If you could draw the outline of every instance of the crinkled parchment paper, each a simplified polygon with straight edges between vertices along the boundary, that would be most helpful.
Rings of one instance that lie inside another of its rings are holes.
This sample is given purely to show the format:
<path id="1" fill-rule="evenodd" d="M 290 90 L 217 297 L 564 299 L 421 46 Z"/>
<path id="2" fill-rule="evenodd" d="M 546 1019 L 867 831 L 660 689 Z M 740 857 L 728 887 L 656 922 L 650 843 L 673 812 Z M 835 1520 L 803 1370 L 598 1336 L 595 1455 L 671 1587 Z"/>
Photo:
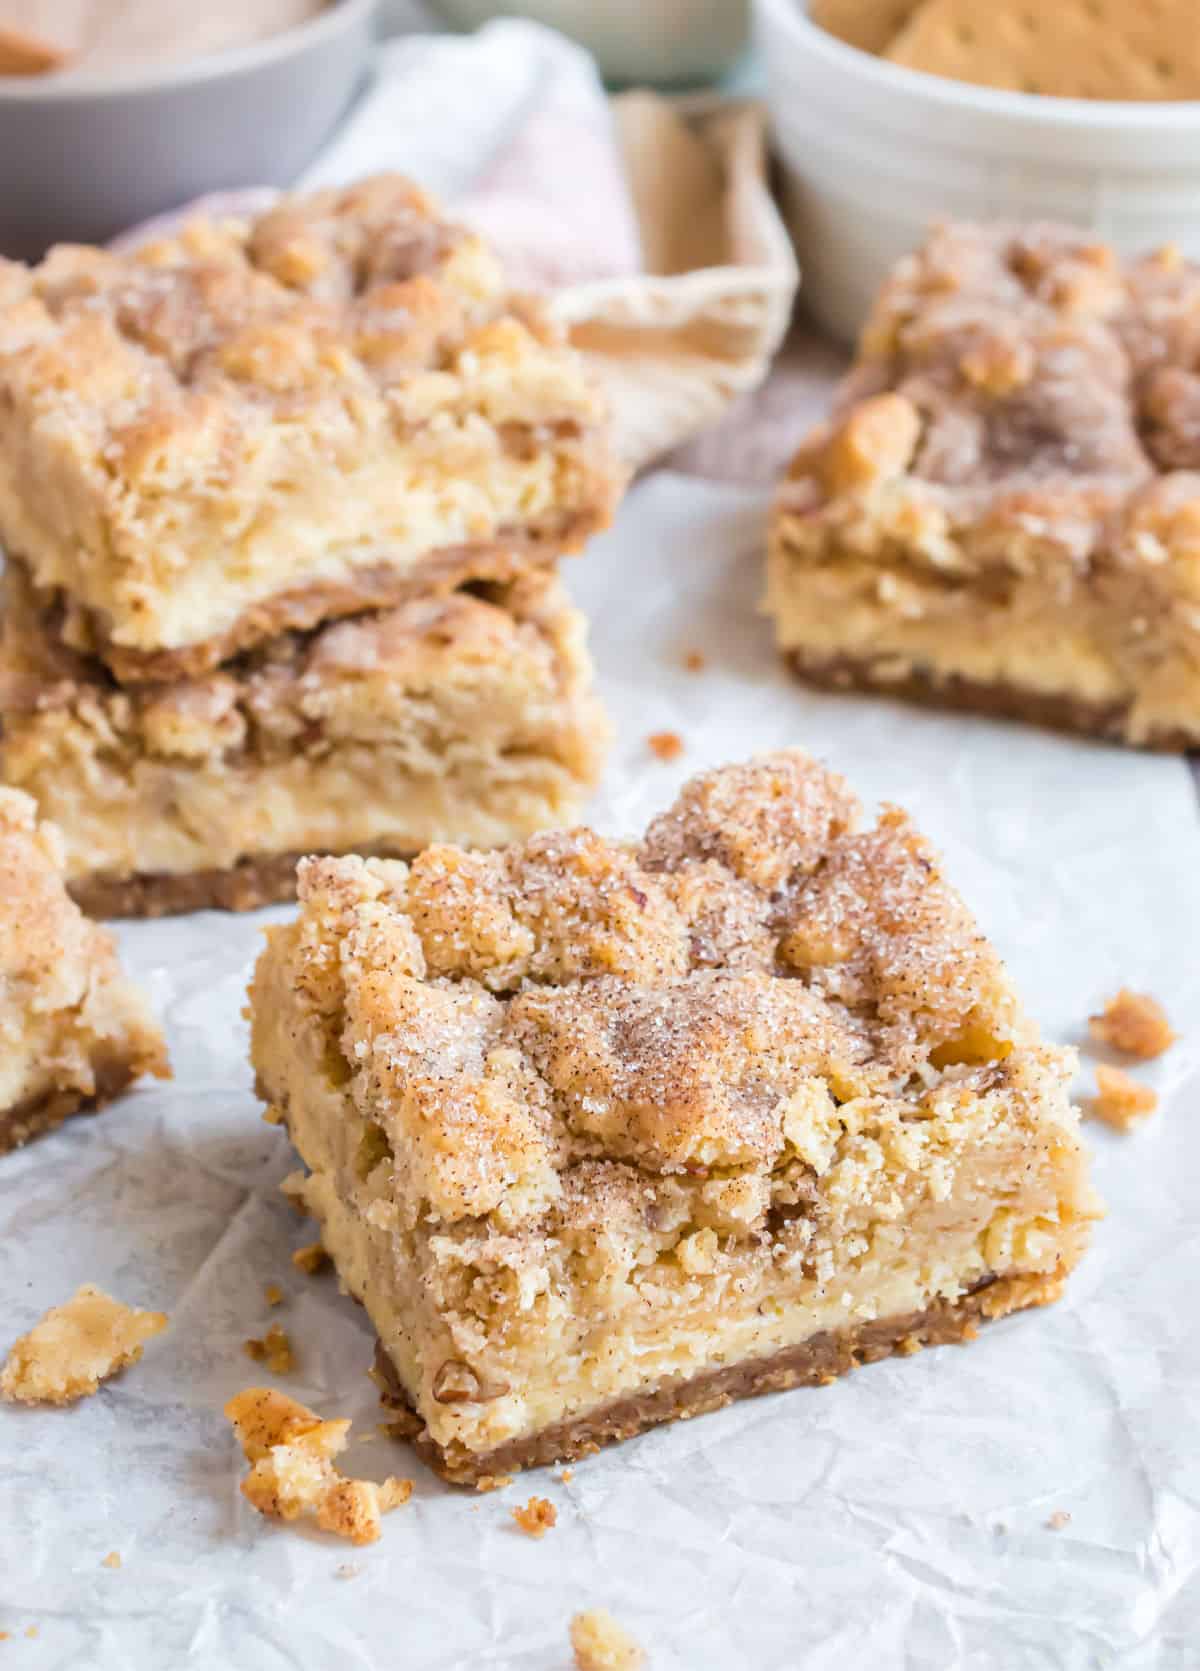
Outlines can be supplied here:
<path id="1" fill-rule="evenodd" d="M 546 1470 L 485 1497 L 446 1488 L 375 1429 L 369 1325 L 330 1277 L 302 1278 L 288 1256 L 312 1235 L 275 1188 L 292 1164 L 285 1135 L 260 1122 L 239 1011 L 262 919 L 208 916 L 122 928 L 122 947 L 166 1019 L 177 1077 L 0 1162 L 0 1316 L 10 1337 L 88 1278 L 172 1318 L 139 1367 L 71 1411 L 0 1410 L 0 1657 L 17 1668 L 236 1671 L 566 1671 L 568 1616 L 585 1605 L 605 1604 L 651 1648 L 654 1671 L 848 1671 L 852 1668 L 1185 1668 L 1200 1657 L 1200 1338 L 1195 1323 L 1200 1221 L 1199 833 L 1193 788 L 1184 765 L 991 723 L 809 693 L 783 678 L 757 612 L 763 496 L 661 474 L 635 488 L 614 531 L 571 567 L 573 590 L 591 612 L 600 677 L 620 734 L 596 818 L 608 830 L 636 830 L 693 768 L 800 741 L 848 772 L 865 796 L 893 798 L 915 810 L 1053 1037 L 1078 1041 L 1088 1012 L 1122 983 L 1155 992 L 1188 1036 L 1145 1074 L 1165 1093 L 1162 1113 L 1130 1139 L 1089 1128 L 1109 1215 L 1063 1304 L 986 1329 L 976 1343 L 873 1366 L 825 1390 L 779 1395 L 653 1433 L 576 1466 L 568 1485 Z M 259 1519 L 237 1494 L 242 1468 L 219 1407 L 236 1388 L 265 1375 L 240 1349 L 275 1317 L 293 1334 L 300 1364 L 287 1389 L 330 1415 L 353 1415 L 365 1441 L 348 1455 L 358 1473 L 412 1472 L 417 1491 L 367 1550 Z M 559 1524 L 540 1543 L 519 1534 L 508 1511 L 535 1491 L 555 1501 Z M 667 767 L 643 741 L 660 728 L 679 731 L 687 754 Z M 262 1285 L 283 1285 L 288 1303 L 269 1313 Z M 681 670 L 689 649 L 708 657 L 702 675 Z"/>

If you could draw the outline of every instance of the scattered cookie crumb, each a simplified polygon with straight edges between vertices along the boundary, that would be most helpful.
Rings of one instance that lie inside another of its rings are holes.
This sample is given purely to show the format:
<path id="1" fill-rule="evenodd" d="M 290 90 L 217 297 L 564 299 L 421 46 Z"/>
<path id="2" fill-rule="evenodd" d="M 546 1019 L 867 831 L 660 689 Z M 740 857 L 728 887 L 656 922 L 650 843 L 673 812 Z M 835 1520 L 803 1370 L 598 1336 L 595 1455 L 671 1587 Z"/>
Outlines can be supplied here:
<path id="1" fill-rule="evenodd" d="M 7 1631 L 0 1630 L 0 1641 L 5 1641 L 10 1640 L 10 1633 Z"/>
<path id="2" fill-rule="evenodd" d="M 349 1563 L 345 1563 L 338 1566 L 335 1571 L 335 1576 L 341 1580 L 351 1580 L 356 1578 L 360 1575 L 362 1570 L 359 1566 Z"/>
<path id="3" fill-rule="evenodd" d="M 646 1664 L 644 1649 L 603 1608 L 576 1614 L 570 1623 L 570 1635 L 577 1671 L 637 1671 Z"/>
<path id="4" fill-rule="evenodd" d="M 1153 997 L 1123 988 L 1106 1003 L 1102 1012 L 1089 1017 L 1089 1031 L 1094 1039 L 1126 1054 L 1142 1059 L 1151 1059 L 1164 1053 L 1177 1038 L 1161 1005 Z"/>
<path id="5" fill-rule="evenodd" d="M 244 1343 L 244 1349 L 249 1357 L 256 1362 L 263 1362 L 271 1373 L 281 1375 L 292 1372 L 295 1367 L 295 1356 L 290 1338 L 281 1325 L 276 1323 L 269 1326 L 264 1337 L 247 1339 Z"/>
<path id="6" fill-rule="evenodd" d="M 1053 1512 L 1046 1521 L 1046 1528 L 1055 1531 L 1059 1531 L 1065 1528 L 1071 1521 L 1071 1514 L 1067 1511 L 1059 1509 Z"/>
<path id="7" fill-rule="evenodd" d="M 122 1564 L 122 1557 L 118 1551 L 114 1550 L 108 1553 L 102 1560 L 101 1565 L 112 1570 L 117 1570 L 121 1568 Z"/>
<path id="8" fill-rule="evenodd" d="M 284 1295 L 282 1288 L 276 1283 L 270 1283 L 265 1286 L 265 1298 L 268 1305 L 274 1307 L 283 1303 Z"/>
<path id="9" fill-rule="evenodd" d="M 27 1639 L 34 1639 L 38 1637 L 40 1628 L 36 1625 L 31 1625 L 26 1628 L 25 1635 Z"/>
<path id="10" fill-rule="evenodd" d="M 647 739 L 648 746 L 657 759 L 663 762 L 670 762 L 679 758 L 684 753 L 684 741 L 676 732 L 663 731 L 651 734 Z"/>
<path id="11" fill-rule="evenodd" d="M 555 1526 L 557 1521 L 557 1510 L 549 1499 L 532 1496 L 525 1505 L 514 1507 L 511 1512 L 515 1523 L 521 1531 L 532 1538 L 541 1539 L 547 1531 Z"/>
<path id="12" fill-rule="evenodd" d="M 50 1309 L 35 1326 L 12 1345 L 0 1377 L 0 1396 L 14 1402 L 64 1405 L 96 1393 L 100 1383 L 141 1358 L 144 1342 L 167 1328 L 166 1314 L 128 1307 L 92 1285 L 84 1284 L 64 1305 Z"/>
<path id="13" fill-rule="evenodd" d="M 476 1491 L 484 1493 L 505 1488 L 512 1483 L 513 1475 L 495 1475 L 485 1474 L 479 1476 L 475 1484 Z"/>
<path id="14" fill-rule="evenodd" d="M 683 659 L 683 664 L 686 670 L 693 673 L 698 673 L 704 670 L 706 666 L 706 657 L 701 651 L 693 649 L 686 652 Z"/>
<path id="15" fill-rule="evenodd" d="M 346 1477 L 332 1461 L 346 1446 L 351 1422 L 347 1419 L 324 1421 L 316 1413 L 275 1389 L 249 1387 L 229 1401 L 224 1410 L 252 1468 L 240 1485 L 243 1495 L 261 1514 L 287 1520 L 312 1515 L 321 1528 L 358 1544 L 374 1543 L 381 1535 L 381 1515 L 408 1501 L 413 1481 L 391 1477 L 380 1484 Z"/>
<path id="16" fill-rule="evenodd" d="M 1088 1103 L 1088 1112 L 1115 1130 L 1127 1132 L 1136 1128 L 1140 1122 L 1154 1112 L 1158 1105 L 1158 1095 L 1153 1089 L 1140 1083 L 1124 1070 L 1101 1063 L 1096 1068 L 1097 1095 Z"/>
<path id="17" fill-rule="evenodd" d="M 292 1254 L 292 1264 L 298 1269 L 308 1275 L 314 1275 L 323 1269 L 329 1262 L 329 1256 L 321 1241 L 316 1241 L 297 1250 Z"/>
<path id="18" fill-rule="evenodd" d="M 573 1469 L 569 1468 L 564 1468 L 560 1473 L 558 1477 L 561 1483 L 566 1484 L 570 1483 L 573 1477 Z"/>

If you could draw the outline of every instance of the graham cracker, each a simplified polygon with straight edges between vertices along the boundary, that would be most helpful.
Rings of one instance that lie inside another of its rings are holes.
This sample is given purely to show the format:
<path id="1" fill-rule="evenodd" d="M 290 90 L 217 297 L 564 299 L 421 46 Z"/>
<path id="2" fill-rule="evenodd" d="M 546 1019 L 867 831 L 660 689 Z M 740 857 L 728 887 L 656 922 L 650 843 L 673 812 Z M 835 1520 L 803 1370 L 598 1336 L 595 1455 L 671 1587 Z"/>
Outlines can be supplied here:
<path id="1" fill-rule="evenodd" d="M 909 20 L 919 4 L 919 0 L 812 0 L 809 9 L 810 21 L 847 44 L 875 54 L 883 54 Z"/>
<path id="2" fill-rule="evenodd" d="M 977 0 L 924 0 L 883 55 L 891 62 L 956 80 L 1044 95 L 1113 100 L 1188 100 L 1200 96 L 1200 31 L 1195 0 L 1022 0 L 999 0 L 982 7 Z"/>

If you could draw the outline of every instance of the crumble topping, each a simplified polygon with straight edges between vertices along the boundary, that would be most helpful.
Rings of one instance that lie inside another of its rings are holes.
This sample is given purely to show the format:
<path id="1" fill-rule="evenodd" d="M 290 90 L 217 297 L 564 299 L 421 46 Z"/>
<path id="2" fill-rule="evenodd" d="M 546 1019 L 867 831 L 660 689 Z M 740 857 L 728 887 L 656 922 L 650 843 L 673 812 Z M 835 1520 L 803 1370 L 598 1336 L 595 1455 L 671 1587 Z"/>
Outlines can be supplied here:
<path id="1" fill-rule="evenodd" d="M 631 1635 L 603 1608 L 578 1613 L 571 1621 L 570 1635 L 577 1671 L 638 1671 L 647 1663 L 644 1651 Z"/>
<path id="2" fill-rule="evenodd" d="M 295 1356 L 290 1337 L 280 1324 L 274 1323 L 269 1326 L 264 1337 L 247 1339 L 244 1343 L 244 1350 L 253 1361 L 263 1362 L 271 1373 L 281 1375 L 289 1373 L 295 1368 Z"/>
<path id="3" fill-rule="evenodd" d="M 795 750 L 695 778 L 637 846 L 609 843 L 586 829 L 551 833 L 496 853 L 432 847 L 412 862 L 316 859 L 300 865 L 299 979 L 307 1002 L 339 1022 L 331 1044 L 351 1067 L 353 1093 L 374 1137 L 360 1158 L 361 1176 L 383 1178 L 405 1214 L 423 1210 L 448 1223 L 493 1212 L 506 1228 L 581 1207 L 570 1174 L 592 1155 L 630 1163 L 649 1177 L 749 1168 L 736 1187 L 714 1183 L 709 1215 L 750 1231 L 763 1222 L 770 1193 L 761 1180 L 794 1157 L 798 1166 L 824 1165 L 848 1100 L 889 1090 L 914 1072 L 993 1071 L 1028 1034 L 1001 965 L 903 812 L 886 808 L 876 829 L 857 832 L 858 807 L 842 780 Z M 330 962 L 327 944 L 342 945 L 341 962 Z"/>
<path id="4" fill-rule="evenodd" d="M 128 1307 L 93 1285 L 85 1284 L 64 1304 L 51 1310 L 11 1347 L 0 1375 L 0 1395 L 11 1402 L 65 1405 L 96 1393 L 100 1383 L 141 1358 L 144 1342 L 165 1330 L 168 1320 L 164 1313 Z"/>
<path id="5" fill-rule="evenodd" d="M 287 1520 L 313 1516 L 321 1528 L 360 1545 L 376 1541 L 381 1534 L 381 1515 L 409 1501 L 413 1481 L 391 1477 L 380 1484 L 346 1477 L 332 1460 L 347 1446 L 350 1420 L 322 1420 L 316 1413 L 287 1396 L 268 1388 L 248 1388 L 231 1399 L 224 1408 L 251 1469 L 240 1485 L 242 1493 L 260 1514 Z"/>
<path id="6" fill-rule="evenodd" d="M 1089 1103 L 1090 1112 L 1115 1130 L 1127 1132 L 1137 1128 L 1143 1120 L 1156 1110 L 1159 1102 L 1158 1094 L 1150 1087 L 1142 1084 L 1122 1069 L 1101 1063 L 1096 1066 L 1097 1095 Z"/>
<path id="7" fill-rule="evenodd" d="M 1163 1007 L 1153 997 L 1122 988 L 1113 999 L 1108 1000 L 1100 1013 L 1089 1017 L 1089 1031 L 1096 1040 L 1126 1054 L 1142 1059 L 1151 1059 L 1164 1053 L 1178 1037 L 1170 1025 Z"/>
<path id="8" fill-rule="evenodd" d="M 1004 567 L 1149 570 L 1162 563 L 1186 565 L 1200 451 L 1200 381 L 1192 369 L 1192 323 L 1200 295 L 1200 267 L 1166 250 L 1121 263 L 1112 250 L 1067 227 L 951 224 L 937 228 L 922 249 L 901 261 L 883 288 L 862 334 L 858 361 L 840 389 L 831 421 L 814 432 L 795 458 L 780 499 L 781 536 L 798 551 L 905 560 L 947 576 Z"/>
<path id="9" fill-rule="evenodd" d="M 513 1520 L 522 1532 L 535 1539 L 541 1539 L 546 1532 L 554 1527 L 557 1521 L 557 1511 L 552 1502 L 545 1498 L 532 1496 L 525 1505 L 514 1507 L 511 1512 Z"/>

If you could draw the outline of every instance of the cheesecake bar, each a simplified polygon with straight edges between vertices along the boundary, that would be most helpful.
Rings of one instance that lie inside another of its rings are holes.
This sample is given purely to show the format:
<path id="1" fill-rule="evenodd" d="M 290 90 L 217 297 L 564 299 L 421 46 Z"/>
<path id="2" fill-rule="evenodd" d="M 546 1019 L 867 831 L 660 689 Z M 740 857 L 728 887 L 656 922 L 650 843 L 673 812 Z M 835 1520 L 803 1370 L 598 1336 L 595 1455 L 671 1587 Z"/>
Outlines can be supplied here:
<path id="1" fill-rule="evenodd" d="M 62 876 L 63 850 L 57 830 L 37 822 L 33 800 L 17 791 L 0 788 L 0 1155 L 48 1131 L 79 1110 L 99 1108 L 145 1073 L 169 1077 L 164 1041 L 139 990 L 123 975 L 110 934 L 84 916 L 67 894 Z"/>
<path id="2" fill-rule="evenodd" d="M 846 783 L 797 750 L 696 777 L 639 843 L 614 843 L 580 827 L 486 854 L 433 846 L 408 865 L 352 857 L 304 862 L 297 920 L 271 929 L 251 986 L 252 1058 L 271 1119 L 286 1125 L 307 1171 L 289 1185 L 316 1218 L 345 1288 L 363 1303 L 379 1338 L 378 1373 L 419 1447 L 446 1477 L 464 1483 L 590 1452 L 602 1443 L 754 1393 L 824 1383 L 861 1362 L 973 1335 L 979 1321 L 1054 1299 L 1083 1250 L 1096 1209 L 1068 1089 L 1073 1057 L 1040 1041 L 998 960 L 903 811 L 890 807 L 868 828 Z"/>
<path id="3" fill-rule="evenodd" d="M 592 692 L 584 624 L 551 572 L 537 569 L 481 589 L 423 596 L 385 610 L 275 637 L 206 676 L 121 688 L 100 660 L 74 652 L 65 642 L 62 612 L 48 609 L 15 563 L 8 568 L 0 654 L 0 778 L 30 793 L 63 834 L 65 872 L 73 896 L 96 916 L 154 915 L 209 906 L 243 910 L 294 895 L 296 860 L 305 852 L 373 851 L 408 855 L 437 840 L 492 846 L 570 820 L 598 775 L 607 729 Z"/>
<path id="4" fill-rule="evenodd" d="M 480 239 L 441 220 L 432 202 L 402 178 L 386 175 L 343 190 L 287 199 L 255 221 L 194 221 L 177 237 L 126 254 L 62 245 L 35 269 L 0 261 L 0 542 L 27 565 L 38 588 L 66 595 L 73 644 L 97 652 L 125 683 L 201 674 L 259 640 L 392 602 L 450 578 L 485 577 L 512 550 L 549 562 L 608 521 L 618 485 L 603 403 L 576 356 L 534 304 L 509 295 L 500 265 Z"/>
<path id="5" fill-rule="evenodd" d="M 951 225 L 935 231 L 924 249 L 902 262 L 883 289 L 829 420 L 803 443 L 778 497 L 770 538 L 768 600 L 781 648 L 802 678 L 832 688 L 864 689 L 1059 726 L 1139 746 L 1178 750 L 1200 744 L 1200 382 L 1196 353 L 1200 269 L 1169 249 L 1123 263 L 1110 250 L 1064 228 Z"/>

